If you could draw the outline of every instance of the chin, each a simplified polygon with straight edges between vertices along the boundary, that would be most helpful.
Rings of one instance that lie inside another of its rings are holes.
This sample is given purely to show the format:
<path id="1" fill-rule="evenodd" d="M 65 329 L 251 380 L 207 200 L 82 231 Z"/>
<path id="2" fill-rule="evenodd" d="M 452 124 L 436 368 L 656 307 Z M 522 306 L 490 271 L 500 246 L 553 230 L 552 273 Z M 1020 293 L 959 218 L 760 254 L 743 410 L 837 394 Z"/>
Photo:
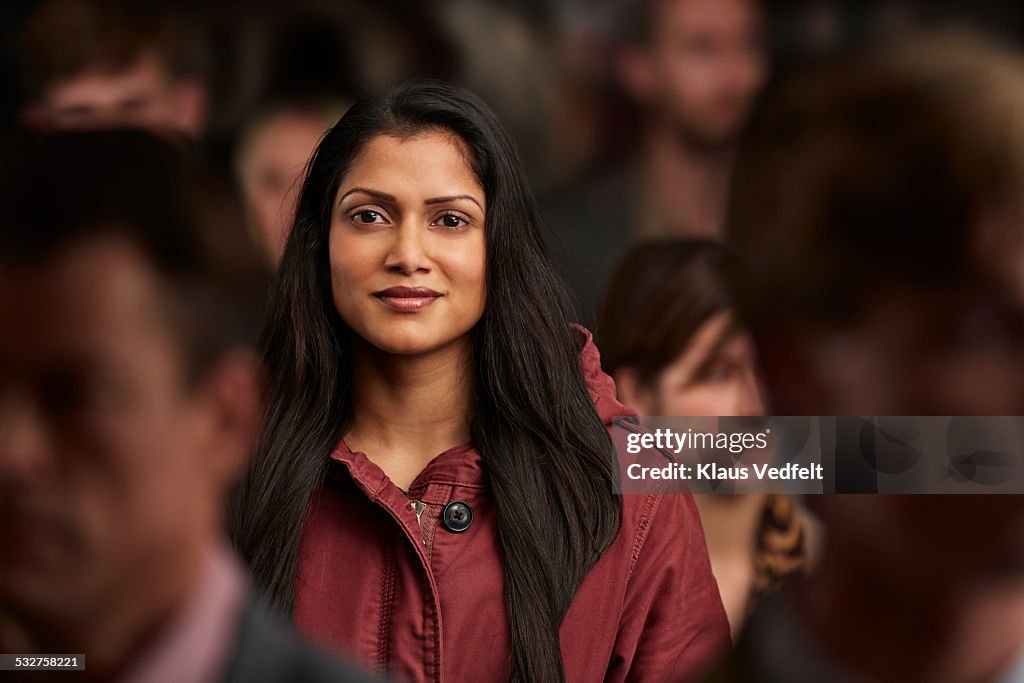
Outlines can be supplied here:
<path id="1" fill-rule="evenodd" d="M 388 340 L 373 345 L 379 350 L 392 355 L 413 356 L 426 354 L 439 348 L 444 345 L 417 340 Z"/>
<path id="2" fill-rule="evenodd" d="M 394 325 L 389 329 L 380 331 L 365 338 L 367 342 L 377 349 L 385 353 L 405 356 L 426 354 L 447 346 L 460 337 L 447 335 L 440 335 L 424 329 L 411 329 L 403 325 Z"/>
<path id="3" fill-rule="evenodd" d="M 406 356 L 427 354 L 457 344 L 471 344 L 469 334 L 477 320 L 465 319 L 448 311 L 432 311 L 408 315 L 382 314 L 376 313 L 346 321 L 351 329 L 364 343 L 383 353 Z"/>

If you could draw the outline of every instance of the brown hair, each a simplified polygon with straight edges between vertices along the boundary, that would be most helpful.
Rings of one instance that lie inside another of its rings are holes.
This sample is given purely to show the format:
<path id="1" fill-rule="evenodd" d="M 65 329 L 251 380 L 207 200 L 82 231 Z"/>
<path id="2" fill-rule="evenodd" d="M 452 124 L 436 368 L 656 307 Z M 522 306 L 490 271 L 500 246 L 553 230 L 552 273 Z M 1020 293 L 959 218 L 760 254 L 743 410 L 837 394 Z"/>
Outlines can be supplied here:
<path id="1" fill-rule="evenodd" d="M 623 366 L 633 369 L 643 382 L 650 382 L 684 350 L 699 327 L 713 315 L 732 308 L 724 274 L 725 250 L 721 245 L 709 240 L 654 240 L 638 245 L 627 254 L 611 278 L 597 328 L 597 334 L 602 354 L 602 367 L 610 375 Z"/>
<path id="2" fill-rule="evenodd" d="M 28 18 L 23 31 L 23 65 L 28 85 L 38 94 L 56 82 L 79 75 L 92 68 L 116 72 L 126 69 L 147 54 L 156 55 L 171 76 L 182 76 L 198 69 L 199 56 L 190 52 L 184 26 L 172 13 L 152 2 L 122 2 L 115 0 L 49 0 L 40 4 Z"/>

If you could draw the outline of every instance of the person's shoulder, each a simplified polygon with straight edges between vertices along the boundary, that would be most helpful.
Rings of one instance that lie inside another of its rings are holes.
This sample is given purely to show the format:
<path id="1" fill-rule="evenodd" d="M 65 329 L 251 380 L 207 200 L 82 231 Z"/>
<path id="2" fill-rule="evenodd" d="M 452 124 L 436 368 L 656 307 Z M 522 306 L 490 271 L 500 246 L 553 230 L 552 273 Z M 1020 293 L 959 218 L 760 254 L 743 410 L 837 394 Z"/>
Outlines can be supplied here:
<path id="1" fill-rule="evenodd" d="M 677 486 L 667 485 L 658 491 L 642 493 L 623 493 L 622 531 L 632 537 L 633 556 L 637 558 L 645 547 L 652 546 L 658 549 L 643 554 L 659 553 L 663 550 L 671 550 L 673 554 L 684 554 L 689 547 L 691 538 L 696 531 L 703 538 L 699 512 L 691 494 Z"/>
<path id="2" fill-rule="evenodd" d="M 609 430 L 615 449 L 619 484 L 623 502 L 621 532 L 631 538 L 634 558 L 638 556 L 642 548 L 652 542 L 657 545 L 671 545 L 682 539 L 688 539 L 693 531 L 701 529 L 699 513 L 686 482 L 679 478 L 634 479 L 629 476 L 631 467 L 662 470 L 669 473 L 676 460 L 671 454 L 657 448 L 644 447 L 634 448 L 630 445 L 630 434 L 643 434 L 648 431 L 640 426 L 635 418 L 626 417 L 614 420 Z"/>
<path id="3" fill-rule="evenodd" d="M 307 644 L 294 635 L 288 627 L 271 615 L 254 599 L 250 599 L 243 610 L 239 623 L 233 653 L 223 679 L 223 683 L 370 683 L 373 679 L 367 674 Z"/>

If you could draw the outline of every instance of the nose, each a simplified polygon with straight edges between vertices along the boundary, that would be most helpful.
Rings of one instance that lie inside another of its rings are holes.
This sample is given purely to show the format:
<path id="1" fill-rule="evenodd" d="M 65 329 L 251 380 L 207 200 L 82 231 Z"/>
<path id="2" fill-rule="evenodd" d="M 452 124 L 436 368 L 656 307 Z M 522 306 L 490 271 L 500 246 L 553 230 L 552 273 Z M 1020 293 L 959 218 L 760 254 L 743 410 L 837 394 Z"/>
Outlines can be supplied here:
<path id="1" fill-rule="evenodd" d="M 430 267 L 425 243 L 426 237 L 426 231 L 420 228 L 414 221 L 407 218 L 398 227 L 394 232 L 394 237 L 385 260 L 385 267 L 389 270 L 406 275 L 411 275 L 417 272 L 430 272 Z"/>
<path id="2" fill-rule="evenodd" d="M 759 416 L 765 414 L 766 408 L 763 391 L 759 378 L 753 368 L 748 368 L 737 382 L 735 388 L 734 415 L 741 416 Z"/>
<path id="3" fill-rule="evenodd" d="M 0 489 L 27 484 L 41 469 L 44 464 L 48 439 L 44 422 L 37 408 L 33 407 L 32 402 L 11 392 L 0 392 Z"/>

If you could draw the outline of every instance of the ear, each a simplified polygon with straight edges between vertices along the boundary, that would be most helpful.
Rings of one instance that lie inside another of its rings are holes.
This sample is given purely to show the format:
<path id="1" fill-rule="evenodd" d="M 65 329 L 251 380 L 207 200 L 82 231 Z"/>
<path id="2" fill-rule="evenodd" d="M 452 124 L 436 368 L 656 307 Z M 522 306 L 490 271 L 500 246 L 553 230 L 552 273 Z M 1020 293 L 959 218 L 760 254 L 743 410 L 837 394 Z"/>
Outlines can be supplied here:
<path id="1" fill-rule="evenodd" d="M 621 402 L 637 411 L 641 416 L 652 415 L 656 414 L 657 402 L 653 391 L 642 382 L 637 372 L 631 368 L 620 368 L 613 373 L 618 397 Z"/>
<path id="2" fill-rule="evenodd" d="M 186 77 L 179 80 L 176 86 L 178 118 L 178 127 L 192 137 L 199 137 L 207 124 L 208 94 L 206 86 L 197 78 Z"/>
<path id="3" fill-rule="evenodd" d="M 260 364 L 252 351 L 236 350 L 226 353 L 208 374 L 200 389 L 209 417 L 208 423 L 207 450 L 211 467 L 218 479 L 225 487 L 233 482 L 243 471 L 255 444 L 262 407 L 261 397 Z"/>
<path id="4" fill-rule="evenodd" d="M 649 104 L 656 99 L 656 78 L 654 72 L 654 67 L 649 50 L 639 46 L 625 46 L 618 51 L 615 58 L 615 73 L 620 84 L 627 93 L 638 102 L 642 104 Z"/>

